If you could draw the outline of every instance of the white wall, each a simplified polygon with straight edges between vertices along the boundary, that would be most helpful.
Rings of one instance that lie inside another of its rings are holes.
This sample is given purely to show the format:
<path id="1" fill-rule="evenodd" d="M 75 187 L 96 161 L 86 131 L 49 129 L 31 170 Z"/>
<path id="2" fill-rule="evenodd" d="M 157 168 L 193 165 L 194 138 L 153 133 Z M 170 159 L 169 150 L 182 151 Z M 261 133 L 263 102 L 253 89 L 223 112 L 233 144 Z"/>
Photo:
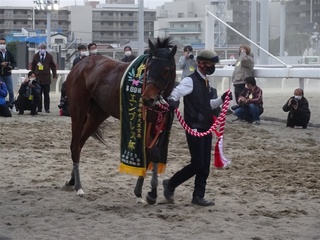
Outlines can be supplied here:
<path id="1" fill-rule="evenodd" d="M 87 44 L 92 42 L 92 7 L 90 6 L 69 6 L 70 14 L 70 31 L 74 34 L 74 38 L 79 39 L 80 39 L 80 42 L 85 43 Z"/>

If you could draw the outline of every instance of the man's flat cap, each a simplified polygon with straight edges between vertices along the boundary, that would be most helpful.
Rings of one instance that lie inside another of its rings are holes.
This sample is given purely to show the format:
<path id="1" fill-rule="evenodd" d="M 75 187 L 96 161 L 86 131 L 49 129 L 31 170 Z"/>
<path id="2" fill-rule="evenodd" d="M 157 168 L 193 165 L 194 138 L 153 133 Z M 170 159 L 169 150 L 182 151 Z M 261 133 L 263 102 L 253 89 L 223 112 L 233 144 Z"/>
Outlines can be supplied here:
<path id="1" fill-rule="evenodd" d="M 216 52 L 208 50 L 203 50 L 199 52 L 197 56 L 197 60 L 204 61 L 208 61 L 218 63 L 219 61 L 219 57 Z"/>

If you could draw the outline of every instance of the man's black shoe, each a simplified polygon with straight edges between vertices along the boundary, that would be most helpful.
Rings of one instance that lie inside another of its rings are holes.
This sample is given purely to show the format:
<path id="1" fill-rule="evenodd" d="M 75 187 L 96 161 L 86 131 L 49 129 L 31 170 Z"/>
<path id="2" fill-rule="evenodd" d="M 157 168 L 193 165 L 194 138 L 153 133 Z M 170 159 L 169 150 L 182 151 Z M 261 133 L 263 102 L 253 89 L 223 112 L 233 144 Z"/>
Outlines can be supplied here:
<path id="1" fill-rule="evenodd" d="M 169 203 L 173 203 L 174 201 L 174 189 L 170 188 L 169 185 L 169 179 L 165 179 L 164 181 L 163 179 L 163 190 L 164 196 Z"/>
<path id="2" fill-rule="evenodd" d="M 193 196 L 192 203 L 194 204 L 202 206 L 213 206 L 216 204 L 212 201 L 208 201 L 203 198 L 196 196 L 194 198 Z"/>
<path id="3" fill-rule="evenodd" d="M 42 110 L 40 109 L 38 110 L 36 111 L 38 112 L 42 112 Z"/>
<path id="4" fill-rule="evenodd" d="M 50 110 L 46 110 L 46 113 L 50 113 Z"/>

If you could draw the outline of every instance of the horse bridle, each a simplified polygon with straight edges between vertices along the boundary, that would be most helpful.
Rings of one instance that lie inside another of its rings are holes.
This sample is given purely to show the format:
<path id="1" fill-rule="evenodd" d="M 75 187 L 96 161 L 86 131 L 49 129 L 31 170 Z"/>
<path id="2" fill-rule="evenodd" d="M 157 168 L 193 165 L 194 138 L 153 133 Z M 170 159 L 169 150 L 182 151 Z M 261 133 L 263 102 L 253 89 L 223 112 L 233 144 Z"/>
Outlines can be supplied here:
<path id="1" fill-rule="evenodd" d="M 165 91 L 167 88 L 170 82 L 169 80 L 173 77 L 174 71 L 174 66 L 170 66 L 169 75 L 163 88 L 153 80 L 148 78 L 147 77 L 149 69 L 149 58 L 146 63 L 146 67 L 145 72 L 143 83 L 143 93 L 147 84 L 151 84 L 155 86 L 156 88 L 160 90 L 160 93 L 158 101 L 160 110 L 157 110 L 149 108 L 148 109 L 158 114 L 158 116 L 156 124 L 158 124 L 158 129 L 155 134 L 155 135 L 151 140 L 150 142 L 146 142 L 146 146 L 149 150 L 150 149 L 155 145 L 159 138 L 160 134 L 168 116 L 167 114 L 168 110 L 167 102 L 164 100 L 162 96 Z M 163 61 L 167 62 L 172 63 L 172 59 L 167 59 L 154 56 L 150 59 Z M 147 131 L 146 135 L 150 137 L 151 135 L 151 130 L 152 124 L 148 123 L 147 127 Z M 144 122 L 146 119 L 146 115 L 147 117 L 146 110 L 147 108 L 143 106 L 143 116 Z"/>
<path id="2" fill-rule="evenodd" d="M 170 66 L 169 69 L 169 75 L 167 79 L 165 79 L 166 81 L 163 88 L 162 87 L 162 83 L 160 87 L 159 84 L 152 79 L 146 77 L 147 74 L 148 76 L 149 66 L 149 61 L 154 60 L 156 60 L 172 63 L 172 59 L 168 59 L 154 56 L 152 58 L 147 60 L 146 65 L 146 73 L 144 77 L 144 78 L 148 78 L 143 80 L 145 85 L 151 84 L 155 86 L 156 88 L 160 90 L 160 94 L 162 97 L 162 95 L 167 88 L 170 82 L 169 80 L 173 77 L 174 71 L 174 66 Z"/>

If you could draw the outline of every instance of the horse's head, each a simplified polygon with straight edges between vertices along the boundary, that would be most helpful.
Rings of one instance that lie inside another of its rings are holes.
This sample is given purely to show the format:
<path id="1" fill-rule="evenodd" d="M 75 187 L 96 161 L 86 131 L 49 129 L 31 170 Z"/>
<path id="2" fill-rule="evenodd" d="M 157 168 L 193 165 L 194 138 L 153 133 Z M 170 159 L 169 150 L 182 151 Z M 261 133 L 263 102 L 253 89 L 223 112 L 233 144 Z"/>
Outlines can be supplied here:
<path id="1" fill-rule="evenodd" d="M 149 107 L 153 107 L 155 104 L 161 97 L 166 98 L 170 95 L 174 85 L 176 77 L 176 66 L 174 56 L 177 50 L 177 45 L 174 46 L 171 44 L 172 38 L 169 37 L 162 40 L 161 41 L 159 37 L 155 45 L 149 40 L 150 56 L 147 63 L 147 79 L 145 89 L 142 95 L 143 104 Z"/>

